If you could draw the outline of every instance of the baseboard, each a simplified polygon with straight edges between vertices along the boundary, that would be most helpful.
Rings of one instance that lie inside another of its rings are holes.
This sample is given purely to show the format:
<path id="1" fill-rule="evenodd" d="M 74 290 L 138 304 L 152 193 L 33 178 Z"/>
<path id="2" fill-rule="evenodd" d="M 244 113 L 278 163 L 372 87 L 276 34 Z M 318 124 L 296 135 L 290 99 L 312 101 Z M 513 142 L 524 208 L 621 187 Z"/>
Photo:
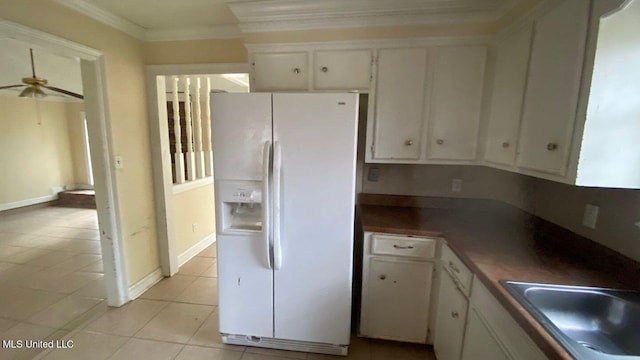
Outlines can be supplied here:
<path id="1" fill-rule="evenodd" d="M 8 210 L 22 207 L 42 203 L 52 201 L 58 199 L 58 194 L 48 195 L 36 198 L 27 199 L 9 203 L 0 204 L 0 211 Z"/>
<path id="2" fill-rule="evenodd" d="M 129 299 L 134 300 L 158 282 L 163 279 L 163 276 L 160 267 L 154 271 L 146 276 L 142 279 L 129 287 Z"/>
<path id="3" fill-rule="evenodd" d="M 178 256 L 178 266 L 181 266 L 190 260 L 207 247 L 214 243 L 216 241 L 215 232 L 206 237 Z"/>
<path id="4" fill-rule="evenodd" d="M 65 190 L 94 190 L 94 186 L 86 184 L 74 184 L 76 185 L 69 186 L 65 186 Z"/>

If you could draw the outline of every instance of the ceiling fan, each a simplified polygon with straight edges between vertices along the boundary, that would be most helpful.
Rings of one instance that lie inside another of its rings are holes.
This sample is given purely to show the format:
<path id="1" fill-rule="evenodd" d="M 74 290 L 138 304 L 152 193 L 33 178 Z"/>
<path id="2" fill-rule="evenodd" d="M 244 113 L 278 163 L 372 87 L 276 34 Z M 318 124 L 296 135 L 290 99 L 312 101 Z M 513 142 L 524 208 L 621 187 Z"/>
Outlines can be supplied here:
<path id="1" fill-rule="evenodd" d="M 43 88 L 69 96 L 79 99 L 84 99 L 82 95 L 69 91 L 48 85 L 48 80 L 36 76 L 33 53 L 33 49 L 30 49 L 30 53 L 32 73 L 32 77 L 26 77 L 21 79 L 23 84 L 4 86 L 0 86 L 0 90 L 21 87 L 25 87 L 18 96 L 21 97 L 44 98 L 48 95 L 41 89 Z"/>

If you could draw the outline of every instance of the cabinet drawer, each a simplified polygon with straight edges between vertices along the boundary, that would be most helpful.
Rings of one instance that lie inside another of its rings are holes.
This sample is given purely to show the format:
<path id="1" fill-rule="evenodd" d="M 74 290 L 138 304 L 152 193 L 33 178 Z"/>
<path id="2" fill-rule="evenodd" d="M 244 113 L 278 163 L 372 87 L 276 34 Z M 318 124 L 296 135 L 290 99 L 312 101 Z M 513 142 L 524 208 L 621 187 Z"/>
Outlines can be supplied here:
<path id="1" fill-rule="evenodd" d="M 424 258 L 433 258 L 435 255 L 437 240 L 431 238 L 413 237 L 376 234 L 372 236 L 372 246 L 371 250 L 372 254 L 383 255 L 390 255 L 403 257 Z"/>
<path id="2" fill-rule="evenodd" d="M 453 276 L 458 283 L 462 292 L 469 296 L 470 292 L 473 275 L 472 273 L 453 252 L 449 247 L 445 245 L 442 252 L 442 266 L 448 270 Z"/>

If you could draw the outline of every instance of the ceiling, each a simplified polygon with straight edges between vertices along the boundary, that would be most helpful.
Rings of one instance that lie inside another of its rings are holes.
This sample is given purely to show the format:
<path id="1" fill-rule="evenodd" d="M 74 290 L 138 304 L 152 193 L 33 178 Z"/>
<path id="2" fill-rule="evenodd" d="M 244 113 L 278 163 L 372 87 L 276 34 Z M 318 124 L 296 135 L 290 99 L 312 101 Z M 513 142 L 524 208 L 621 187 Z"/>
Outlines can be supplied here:
<path id="1" fill-rule="evenodd" d="M 53 0 L 145 41 L 159 41 L 242 37 L 243 32 L 281 31 L 332 28 L 407 25 L 442 23 L 496 21 L 521 0 L 182 0 L 178 1 L 162 0 Z"/>
<path id="2" fill-rule="evenodd" d="M 36 75 L 47 80 L 49 85 L 82 94 L 82 86 L 80 64 L 78 59 L 66 58 L 43 51 L 38 48 L 34 48 L 34 60 Z M 0 86 L 13 85 L 21 84 L 21 78 L 32 76 L 29 51 L 30 46 L 26 43 L 11 39 L 4 38 L 0 40 L 0 75 Z M 58 95 L 57 93 L 45 90 L 48 95 L 53 95 L 44 99 L 53 100 L 62 100 L 69 101 L 73 99 L 67 96 Z M 25 88 L 16 88 L 10 89 L 0 90 L 0 95 L 5 95 L 16 96 Z"/>

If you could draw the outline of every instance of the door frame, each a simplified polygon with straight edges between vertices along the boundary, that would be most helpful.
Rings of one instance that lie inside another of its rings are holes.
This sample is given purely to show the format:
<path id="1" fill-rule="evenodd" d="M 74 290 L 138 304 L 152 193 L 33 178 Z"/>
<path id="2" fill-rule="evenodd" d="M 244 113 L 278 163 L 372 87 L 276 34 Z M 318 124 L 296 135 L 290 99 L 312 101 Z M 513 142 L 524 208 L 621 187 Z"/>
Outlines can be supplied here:
<path id="1" fill-rule="evenodd" d="M 145 67 L 150 138 L 151 142 L 151 153 L 153 169 L 155 208 L 160 266 L 163 276 L 171 276 L 178 272 L 179 268 L 178 254 L 176 247 L 176 237 L 173 202 L 173 184 L 170 151 L 168 123 L 161 119 L 167 119 L 166 105 L 159 102 L 159 98 L 166 98 L 166 88 L 164 80 L 161 76 L 182 75 L 202 75 L 236 73 L 250 73 L 250 63 L 220 63 L 216 64 L 157 65 L 149 65 Z"/>
<path id="2" fill-rule="evenodd" d="M 8 21 L 0 20 L 0 39 L 11 39 L 27 43 L 34 48 L 65 57 L 79 58 L 82 76 L 85 112 L 92 121 L 87 124 L 88 135 L 89 135 L 96 195 L 96 199 L 104 273 L 108 305 L 116 307 L 122 306 L 130 300 L 122 238 L 121 216 L 113 160 L 113 148 L 111 120 L 108 107 L 104 54 L 100 51 L 62 38 L 57 36 Z"/>

